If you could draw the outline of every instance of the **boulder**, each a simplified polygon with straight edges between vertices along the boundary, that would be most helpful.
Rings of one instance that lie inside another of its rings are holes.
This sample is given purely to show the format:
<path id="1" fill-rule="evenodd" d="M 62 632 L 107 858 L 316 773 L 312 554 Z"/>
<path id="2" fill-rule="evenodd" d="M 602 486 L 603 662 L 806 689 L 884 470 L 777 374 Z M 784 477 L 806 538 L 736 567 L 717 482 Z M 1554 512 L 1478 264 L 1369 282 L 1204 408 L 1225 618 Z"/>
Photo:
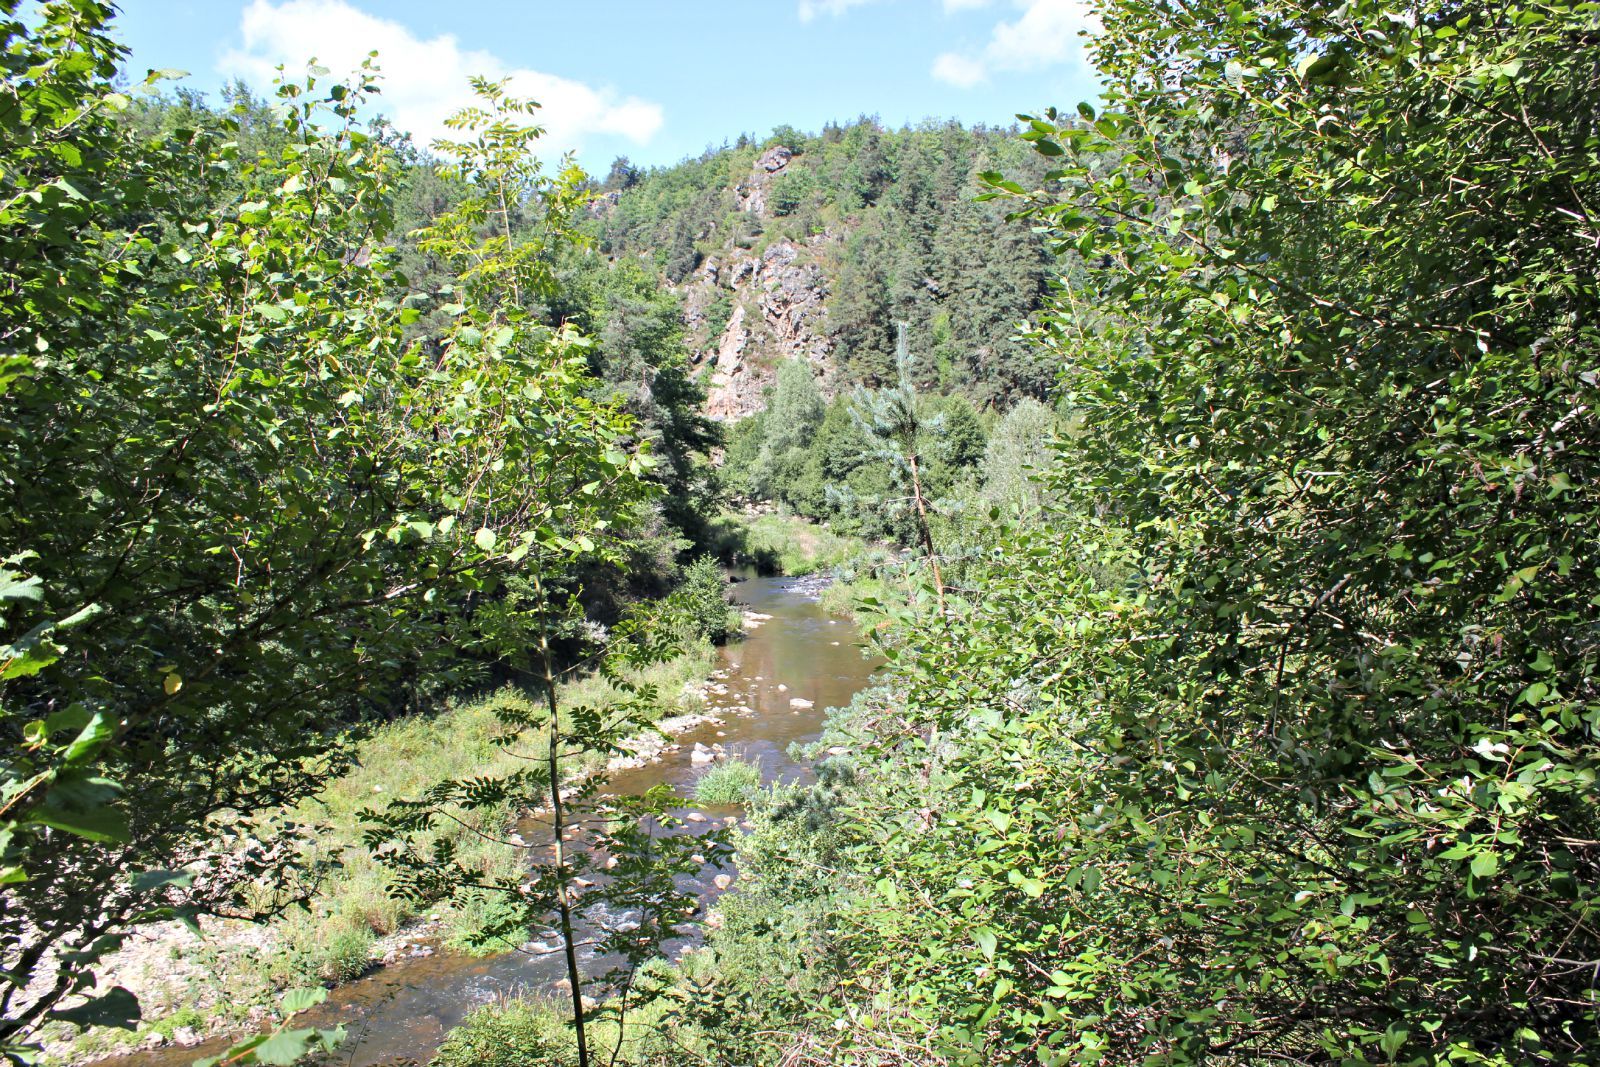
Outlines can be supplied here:
<path id="1" fill-rule="evenodd" d="M 765 152 L 757 161 L 757 165 L 770 174 L 782 170 L 792 160 L 794 153 L 790 148 L 782 145 L 777 145 Z"/>

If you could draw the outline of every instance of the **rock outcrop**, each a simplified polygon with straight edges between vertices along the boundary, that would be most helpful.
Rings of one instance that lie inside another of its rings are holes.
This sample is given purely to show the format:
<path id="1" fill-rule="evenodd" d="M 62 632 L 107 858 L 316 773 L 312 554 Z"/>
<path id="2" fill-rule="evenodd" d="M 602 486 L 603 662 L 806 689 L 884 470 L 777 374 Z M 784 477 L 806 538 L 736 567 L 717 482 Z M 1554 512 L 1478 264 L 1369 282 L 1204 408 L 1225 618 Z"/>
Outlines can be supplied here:
<path id="1" fill-rule="evenodd" d="M 679 288 L 684 301 L 685 326 L 696 352 L 696 363 L 706 369 L 707 414 L 721 421 L 736 421 L 762 410 L 764 389 L 773 382 L 777 365 L 789 359 L 806 359 L 813 367 L 826 394 L 832 391 L 833 368 L 826 332 L 827 281 L 820 260 L 836 237 L 826 232 L 802 238 L 781 236 L 747 249 L 733 243 L 707 259 Z M 738 207 L 768 224 L 767 193 L 772 180 L 785 172 L 794 156 L 790 149 L 780 145 L 767 150 L 753 165 L 749 176 L 736 187 Z M 721 304 L 732 309 L 719 324 L 711 310 Z"/>

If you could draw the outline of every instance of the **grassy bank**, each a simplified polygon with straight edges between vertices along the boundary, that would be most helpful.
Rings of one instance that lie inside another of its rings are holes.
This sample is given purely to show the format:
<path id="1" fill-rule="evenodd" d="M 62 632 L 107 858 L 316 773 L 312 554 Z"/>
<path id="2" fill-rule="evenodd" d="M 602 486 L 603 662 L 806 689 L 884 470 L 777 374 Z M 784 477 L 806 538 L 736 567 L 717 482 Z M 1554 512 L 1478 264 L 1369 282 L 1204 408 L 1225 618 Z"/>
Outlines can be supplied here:
<path id="1" fill-rule="evenodd" d="M 439 716 L 405 721 L 379 729 L 361 745 L 361 765 L 298 813 L 326 828 L 318 844 L 342 865 L 322 887 L 308 909 L 293 909 L 279 924 L 283 948 L 273 962 L 271 977 L 280 984 L 300 980 L 342 981 L 365 970 L 374 942 L 422 916 L 414 902 L 394 899 L 386 892 L 387 873 L 360 841 L 360 810 L 380 805 L 386 797 L 411 797 L 440 781 L 511 773 L 546 755 L 546 737 L 538 731 L 509 746 L 498 741 L 506 733 L 499 711 L 531 709 L 529 695 L 511 687 L 451 708 Z M 492 876 L 512 873 L 528 862 L 524 850 L 502 841 L 516 812 L 500 809 L 479 813 L 447 831 L 464 862 Z M 660 695 L 654 718 L 659 719 L 697 709 L 697 700 L 684 694 L 685 686 L 709 674 L 715 659 L 709 646 L 701 644 L 682 656 L 637 672 L 633 680 L 654 686 Z M 440 904 L 425 913 L 438 916 L 441 938 L 453 948 L 468 949 L 468 937 L 485 919 L 476 909 L 458 910 Z M 622 698 L 603 678 L 590 677 L 563 686 L 561 706 L 605 706 Z M 576 777 L 602 768 L 606 757 L 595 753 L 584 763 L 568 761 L 568 772 Z"/>
<path id="2" fill-rule="evenodd" d="M 832 569 L 863 553 L 869 546 L 858 538 L 840 535 L 798 516 L 772 513 L 755 515 L 726 513 L 717 520 L 714 529 L 719 555 L 733 566 L 751 566 L 764 574 L 807 575 Z"/>
<path id="3" fill-rule="evenodd" d="M 315 798 L 280 816 L 311 830 L 302 868 L 321 874 L 310 883 L 308 903 L 277 910 L 273 898 L 296 887 L 261 885 L 250 904 L 261 912 L 277 911 L 266 924 L 206 923 L 208 937 L 198 940 L 178 929 L 117 964 L 111 978 L 138 991 L 148 1024 L 136 1032 L 96 1029 L 55 1050 L 54 1062 L 71 1062 L 126 1051 L 156 1034 L 171 1042 L 183 1029 L 200 1033 L 248 1026 L 287 987 L 348 981 L 375 965 L 386 937 L 428 920 L 428 932 L 453 947 L 467 949 L 467 937 L 485 918 L 474 907 L 424 906 L 388 895 L 386 872 L 362 842 L 360 811 L 391 798 L 413 797 L 442 780 L 501 775 L 525 766 L 527 756 L 543 757 L 546 738 L 537 731 L 510 746 L 497 742 L 507 731 L 497 712 L 529 704 L 529 695 L 511 687 L 472 699 L 453 702 L 437 715 L 415 717 L 380 726 L 358 744 L 358 764 Z M 485 812 L 447 831 L 463 860 L 491 875 L 515 872 L 527 863 L 526 851 L 504 841 L 516 813 L 508 808 Z M 708 675 L 716 660 L 711 646 L 701 642 L 677 658 L 634 672 L 633 681 L 654 686 L 660 697 L 653 715 L 657 720 L 698 710 L 700 700 L 685 689 Z M 562 706 L 604 706 L 621 698 L 603 678 L 589 677 L 562 686 Z M 587 763 L 569 762 L 573 776 L 600 770 L 606 758 L 596 754 Z"/>

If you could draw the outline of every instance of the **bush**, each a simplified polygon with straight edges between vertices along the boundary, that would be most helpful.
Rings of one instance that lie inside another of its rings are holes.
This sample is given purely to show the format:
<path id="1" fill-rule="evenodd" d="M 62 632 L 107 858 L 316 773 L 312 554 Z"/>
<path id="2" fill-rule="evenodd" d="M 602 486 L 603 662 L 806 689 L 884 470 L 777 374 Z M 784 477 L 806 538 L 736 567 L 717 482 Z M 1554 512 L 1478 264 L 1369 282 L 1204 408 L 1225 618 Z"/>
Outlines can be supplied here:
<path id="1" fill-rule="evenodd" d="M 696 783 L 695 796 L 701 803 L 709 805 L 732 805 L 745 803 L 753 791 L 760 786 L 761 774 L 758 764 L 741 760 L 734 760 L 715 764 Z"/>
<path id="2" fill-rule="evenodd" d="M 681 584 L 670 600 L 687 638 L 702 638 L 718 645 L 739 628 L 737 614 L 729 608 L 726 593 L 727 579 L 712 556 L 702 556 L 683 570 Z"/>
<path id="3" fill-rule="evenodd" d="M 290 914 L 281 930 L 282 948 L 268 963 L 272 979 L 282 985 L 329 982 L 336 983 L 350 981 L 369 970 L 374 937 L 370 928 L 355 918 L 342 914 L 323 918 L 298 909 Z"/>
<path id="4" fill-rule="evenodd" d="M 432 1062 L 433 1067 L 527 1067 L 534 1064 L 565 1065 L 576 1061 L 576 1044 L 562 1017 L 552 1005 L 532 1000 L 514 1000 L 481 1008 L 469 1015 L 463 1023 L 448 1034 Z"/>
<path id="5" fill-rule="evenodd" d="M 374 939 L 370 929 L 354 924 L 336 929 L 322 944 L 317 965 L 317 976 L 334 983 L 348 981 L 363 974 L 371 965 L 371 950 Z"/>

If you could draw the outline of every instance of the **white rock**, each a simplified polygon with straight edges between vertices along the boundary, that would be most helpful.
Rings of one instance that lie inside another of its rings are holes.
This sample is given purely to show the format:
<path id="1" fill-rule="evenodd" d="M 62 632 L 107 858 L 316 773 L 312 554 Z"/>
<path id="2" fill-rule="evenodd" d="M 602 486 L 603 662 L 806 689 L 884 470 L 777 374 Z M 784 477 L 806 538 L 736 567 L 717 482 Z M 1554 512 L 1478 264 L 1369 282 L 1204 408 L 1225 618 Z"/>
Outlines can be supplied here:
<path id="1" fill-rule="evenodd" d="M 795 697 L 790 699 L 789 703 L 792 708 L 799 709 L 812 708 L 815 702 L 802 698 Z"/>
<path id="2" fill-rule="evenodd" d="M 718 890 L 727 890 L 731 885 L 733 880 L 731 875 L 726 874 L 717 874 L 713 880 L 713 883 Z"/>
<path id="3" fill-rule="evenodd" d="M 703 823 L 707 821 L 707 817 L 703 814 L 698 812 L 690 812 L 685 817 L 686 821 L 690 823 Z"/>

